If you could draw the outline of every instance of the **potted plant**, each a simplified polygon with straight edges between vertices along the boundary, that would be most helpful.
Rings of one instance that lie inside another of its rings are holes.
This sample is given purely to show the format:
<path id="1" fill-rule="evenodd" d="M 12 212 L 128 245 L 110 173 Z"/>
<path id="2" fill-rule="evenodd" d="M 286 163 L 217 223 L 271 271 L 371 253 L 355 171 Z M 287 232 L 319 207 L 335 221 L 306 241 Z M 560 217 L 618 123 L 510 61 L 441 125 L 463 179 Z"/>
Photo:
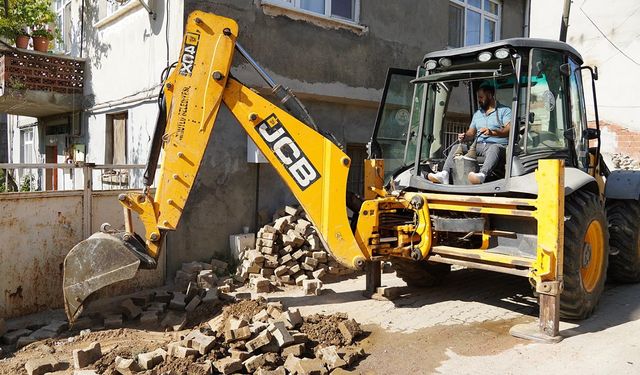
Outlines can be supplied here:
<path id="1" fill-rule="evenodd" d="M 20 24 L 14 19 L 5 17 L 0 19 L 0 36 L 8 40 L 15 41 L 16 47 L 24 49 L 28 47 L 30 36 Z"/>
<path id="2" fill-rule="evenodd" d="M 50 41 L 54 39 L 54 33 L 49 29 L 37 29 L 32 32 L 33 46 L 34 50 L 41 52 L 47 52 L 49 48 Z"/>
<path id="3" fill-rule="evenodd" d="M 9 8 L 10 18 L 14 20 L 18 25 L 25 25 L 31 30 L 34 35 L 39 37 L 37 50 L 46 52 L 48 48 L 49 42 L 53 39 L 54 35 L 48 27 L 55 22 L 56 16 L 52 9 L 51 0 L 21 0 Z M 34 40 L 34 49 L 36 43 Z"/>

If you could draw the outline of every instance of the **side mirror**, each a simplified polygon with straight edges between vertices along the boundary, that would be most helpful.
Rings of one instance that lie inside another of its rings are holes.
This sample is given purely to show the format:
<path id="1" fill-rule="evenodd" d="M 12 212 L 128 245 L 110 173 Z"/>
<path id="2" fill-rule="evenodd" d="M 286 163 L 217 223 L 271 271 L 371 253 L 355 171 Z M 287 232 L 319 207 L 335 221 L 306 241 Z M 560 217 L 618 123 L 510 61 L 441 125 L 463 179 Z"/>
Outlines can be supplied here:
<path id="1" fill-rule="evenodd" d="M 586 134 L 588 140 L 599 139 L 600 137 L 600 130 L 595 128 L 588 128 Z"/>

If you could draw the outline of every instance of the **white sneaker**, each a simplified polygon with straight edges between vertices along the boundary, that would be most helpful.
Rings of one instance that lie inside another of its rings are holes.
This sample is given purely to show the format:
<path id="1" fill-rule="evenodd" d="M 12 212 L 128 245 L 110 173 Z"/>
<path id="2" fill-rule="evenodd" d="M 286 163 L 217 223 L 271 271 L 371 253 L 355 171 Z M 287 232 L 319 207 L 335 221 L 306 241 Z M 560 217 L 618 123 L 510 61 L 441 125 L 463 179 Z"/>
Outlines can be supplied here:
<path id="1" fill-rule="evenodd" d="M 430 181 L 434 183 L 445 184 L 449 184 L 449 172 L 447 171 L 439 171 L 441 172 L 434 173 L 430 173 L 426 176 Z"/>
<path id="2" fill-rule="evenodd" d="M 468 176 L 468 179 L 470 183 L 475 184 L 480 184 L 484 183 L 486 176 L 485 174 L 481 172 L 477 173 L 473 172 L 470 172 Z"/>

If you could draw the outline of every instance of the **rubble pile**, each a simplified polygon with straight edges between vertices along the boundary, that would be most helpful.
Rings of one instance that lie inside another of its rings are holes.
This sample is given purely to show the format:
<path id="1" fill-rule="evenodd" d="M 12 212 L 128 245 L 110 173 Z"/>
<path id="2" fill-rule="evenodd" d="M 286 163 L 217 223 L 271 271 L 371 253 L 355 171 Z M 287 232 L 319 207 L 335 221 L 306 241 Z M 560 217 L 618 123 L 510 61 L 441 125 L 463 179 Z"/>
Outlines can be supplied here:
<path id="1" fill-rule="evenodd" d="M 169 341 L 145 346 L 143 351 L 135 351 L 119 345 L 104 349 L 99 333 L 80 333 L 92 341 L 64 357 L 60 356 L 59 348 L 54 355 L 34 356 L 24 363 L 24 369 L 30 375 L 55 371 L 69 367 L 81 374 L 133 374 L 137 373 L 160 374 L 226 374 L 237 373 L 260 374 L 296 374 L 303 375 L 335 373 L 347 368 L 353 368 L 364 356 L 363 350 L 356 345 L 362 331 L 358 323 L 342 314 L 303 317 L 297 309 L 285 309 L 280 302 L 267 302 L 262 298 L 255 300 L 243 300 L 227 304 L 217 316 L 191 330 L 182 330 Z M 141 307 L 133 308 L 131 299 L 121 305 L 137 312 Z M 72 342 L 73 336 L 63 342 Z M 159 302 L 147 302 L 154 305 Z"/>
<path id="2" fill-rule="evenodd" d="M 236 280 L 249 284 L 257 293 L 265 293 L 271 291 L 275 286 L 290 285 L 302 286 L 306 294 L 320 294 L 322 289 L 322 280 L 327 275 L 347 275 L 355 272 L 339 264 L 324 247 L 321 241 L 316 229 L 308 219 L 304 210 L 298 207 L 288 206 L 275 214 L 273 222 L 258 230 L 255 249 L 248 249 L 241 252 L 239 257 L 242 262 L 236 273 Z"/>
<path id="3" fill-rule="evenodd" d="M 630 170 L 640 170 L 640 162 L 639 162 L 628 155 L 617 153 L 613 153 L 611 156 L 611 160 L 615 169 Z"/>

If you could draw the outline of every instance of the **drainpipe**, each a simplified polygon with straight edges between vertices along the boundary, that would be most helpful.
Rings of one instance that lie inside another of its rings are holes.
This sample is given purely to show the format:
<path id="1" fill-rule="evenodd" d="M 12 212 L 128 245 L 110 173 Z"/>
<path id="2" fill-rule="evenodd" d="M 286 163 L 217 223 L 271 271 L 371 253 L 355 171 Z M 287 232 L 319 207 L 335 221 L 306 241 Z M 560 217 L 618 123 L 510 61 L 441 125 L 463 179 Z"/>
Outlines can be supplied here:
<path id="1" fill-rule="evenodd" d="M 571 0 L 565 0 L 564 4 L 562 17 L 561 24 L 559 40 L 563 42 L 566 42 L 567 35 L 567 31 L 569 24 L 569 18 L 570 12 Z"/>
<path id="2" fill-rule="evenodd" d="M 531 4 L 531 0 L 525 0 L 525 7 L 523 25 L 523 37 L 530 37 L 530 20 Z"/>

